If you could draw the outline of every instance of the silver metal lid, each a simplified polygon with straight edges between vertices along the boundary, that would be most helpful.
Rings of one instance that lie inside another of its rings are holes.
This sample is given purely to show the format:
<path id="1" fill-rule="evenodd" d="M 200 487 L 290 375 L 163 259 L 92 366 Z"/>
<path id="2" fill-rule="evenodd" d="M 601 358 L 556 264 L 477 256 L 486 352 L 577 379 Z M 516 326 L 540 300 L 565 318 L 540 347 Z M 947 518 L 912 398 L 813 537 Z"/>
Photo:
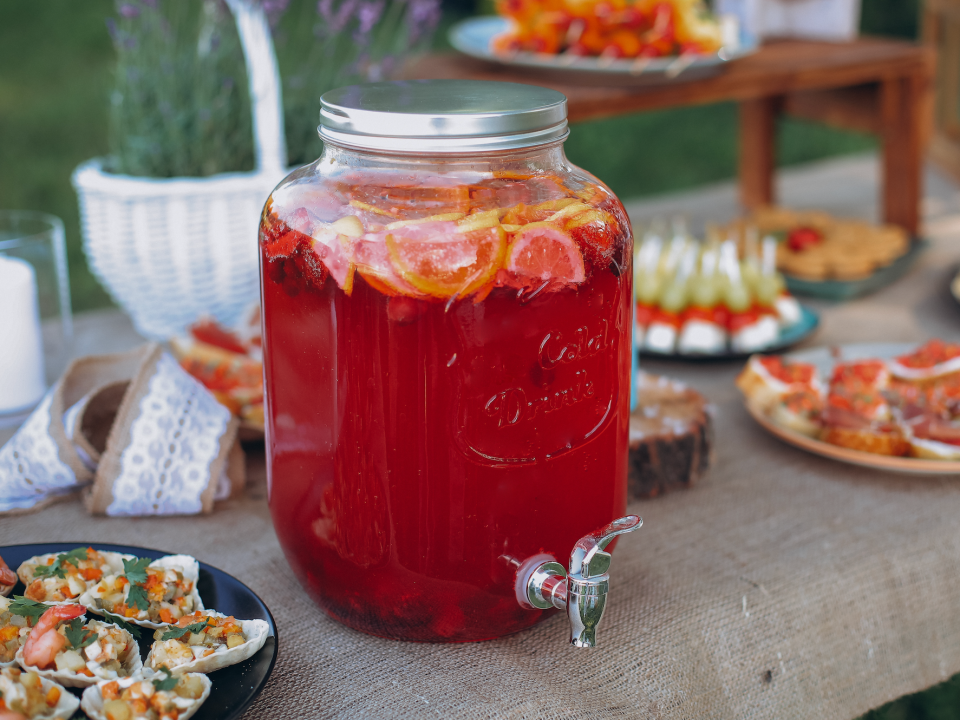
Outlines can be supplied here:
<path id="1" fill-rule="evenodd" d="M 491 152 L 536 146 L 564 139 L 568 135 L 566 97 L 554 90 L 524 84 L 468 80 L 414 80 L 374 83 L 344 87 L 327 92 L 322 96 L 319 132 L 321 138 L 334 144 L 386 152 L 451 154 Z"/>

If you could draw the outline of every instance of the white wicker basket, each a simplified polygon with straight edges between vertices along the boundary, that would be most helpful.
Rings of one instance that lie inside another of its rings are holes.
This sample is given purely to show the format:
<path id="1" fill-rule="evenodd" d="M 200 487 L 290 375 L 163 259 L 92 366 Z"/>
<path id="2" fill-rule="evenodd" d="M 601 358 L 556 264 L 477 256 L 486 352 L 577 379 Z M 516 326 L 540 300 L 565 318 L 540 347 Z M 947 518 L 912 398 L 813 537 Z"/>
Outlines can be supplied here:
<path id="1" fill-rule="evenodd" d="M 248 307 L 258 301 L 258 264 L 257 231 L 260 213 L 269 194 L 287 173 L 280 79 L 268 24 L 260 4 L 247 0 L 227 0 L 236 21 L 248 72 L 252 108 L 256 163 L 255 172 L 223 174 L 204 178 L 144 178 L 104 173 L 99 159 L 80 165 L 71 179 L 79 197 L 84 248 L 91 269 L 117 303 L 129 313 L 138 331 L 151 339 L 165 339 L 177 334 L 203 314 L 209 314 L 228 326 L 237 323 Z"/>

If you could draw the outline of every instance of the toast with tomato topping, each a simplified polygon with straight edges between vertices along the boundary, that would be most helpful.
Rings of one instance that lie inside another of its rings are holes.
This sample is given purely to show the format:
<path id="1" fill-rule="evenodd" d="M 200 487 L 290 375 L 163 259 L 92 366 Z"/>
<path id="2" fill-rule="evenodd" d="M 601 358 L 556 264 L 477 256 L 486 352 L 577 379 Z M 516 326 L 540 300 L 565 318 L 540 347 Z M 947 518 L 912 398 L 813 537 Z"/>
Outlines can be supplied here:
<path id="1" fill-rule="evenodd" d="M 928 383 L 945 379 L 951 376 L 960 376 L 960 344 L 954 343 L 948 343 L 938 339 L 932 339 L 911 353 L 894 358 L 887 363 L 890 373 L 895 377 L 901 380 L 918 383 Z"/>
<path id="2" fill-rule="evenodd" d="M 811 364 L 787 361 L 778 356 L 753 355 L 736 381 L 738 388 L 742 391 L 750 405 L 782 426 L 808 436 L 815 436 L 820 432 L 824 392 L 817 368 Z"/>
<path id="3" fill-rule="evenodd" d="M 819 439 L 829 443 L 859 451 L 884 455 L 898 456 L 908 454 L 909 444 L 904 433 L 894 420 L 891 406 L 884 394 L 890 383 L 891 375 L 885 363 L 879 360 L 860 360 L 838 364 L 834 368 L 823 416 L 823 429 Z"/>
<path id="4" fill-rule="evenodd" d="M 818 397 L 823 397 L 823 387 L 816 366 L 806 363 L 793 362 L 778 356 L 767 356 L 756 354 L 750 357 L 746 366 L 736 380 L 736 384 L 751 405 L 767 415 L 788 396 L 797 393 L 808 393 Z"/>

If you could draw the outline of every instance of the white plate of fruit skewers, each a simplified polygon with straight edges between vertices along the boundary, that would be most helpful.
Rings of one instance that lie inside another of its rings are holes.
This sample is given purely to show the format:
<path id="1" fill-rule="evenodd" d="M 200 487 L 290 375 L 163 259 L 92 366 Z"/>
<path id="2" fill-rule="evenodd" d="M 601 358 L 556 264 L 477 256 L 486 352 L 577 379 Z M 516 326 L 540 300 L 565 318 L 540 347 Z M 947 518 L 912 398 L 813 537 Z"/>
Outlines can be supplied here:
<path id="1" fill-rule="evenodd" d="M 733 358 L 784 349 L 810 336 L 819 324 L 818 314 L 802 305 L 786 291 L 784 279 L 776 270 L 776 238 L 766 237 L 761 243 L 755 233 L 748 232 L 742 254 L 733 238 L 720 242 L 715 236 L 702 243 L 688 235 L 682 222 L 674 222 L 673 237 L 665 242 L 664 232 L 655 225 L 645 235 L 635 250 L 634 265 L 635 295 L 635 346 L 642 354 L 673 358 Z"/>

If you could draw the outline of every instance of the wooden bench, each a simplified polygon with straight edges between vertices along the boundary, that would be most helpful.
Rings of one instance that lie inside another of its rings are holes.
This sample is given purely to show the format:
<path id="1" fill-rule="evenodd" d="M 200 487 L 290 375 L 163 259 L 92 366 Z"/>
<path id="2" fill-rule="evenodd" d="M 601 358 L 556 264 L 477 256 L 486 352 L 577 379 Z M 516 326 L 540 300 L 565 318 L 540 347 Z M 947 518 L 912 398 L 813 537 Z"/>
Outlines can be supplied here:
<path id="1" fill-rule="evenodd" d="M 518 70 L 456 54 L 424 56 L 407 68 L 407 78 L 472 78 L 536 84 L 557 89 L 568 97 L 570 122 L 592 120 L 640 111 L 727 101 L 740 102 L 740 195 L 745 209 L 774 202 L 775 128 L 778 115 L 787 113 L 845 128 L 869 132 L 879 136 L 883 156 L 882 201 L 884 220 L 902 226 L 913 235 L 919 227 L 923 156 L 930 130 L 935 55 L 929 48 L 891 39 L 862 38 L 846 43 L 788 40 L 765 43 L 756 53 L 729 64 L 719 75 L 705 79 L 642 87 L 585 85 L 529 70 Z"/>

